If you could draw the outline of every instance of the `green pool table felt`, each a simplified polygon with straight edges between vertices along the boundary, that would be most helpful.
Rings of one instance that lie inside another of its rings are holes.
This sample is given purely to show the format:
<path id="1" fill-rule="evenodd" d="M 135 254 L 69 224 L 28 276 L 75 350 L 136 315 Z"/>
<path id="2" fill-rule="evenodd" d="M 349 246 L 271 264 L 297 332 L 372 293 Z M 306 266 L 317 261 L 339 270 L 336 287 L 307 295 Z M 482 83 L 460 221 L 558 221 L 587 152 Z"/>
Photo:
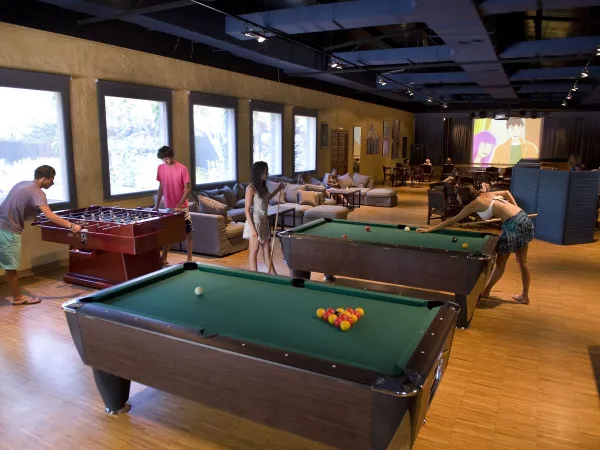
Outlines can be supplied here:
<path id="1" fill-rule="evenodd" d="M 405 231 L 403 227 L 399 228 L 395 225 L 337 220 L 327 222 L 319 222 L 305 225 L 294 229 L 293 233 L 328 238 L 341 238 L 345 234 L 349 240 L 354 240 L 393 245 L 402 245 L 470 253 L 477 253 L 482 251 L 490 236 L 461 231 L 443 230 L 430 233 L 417 233 L 416 228 L 411 226 L 410 231 Z M 463 243 L 469 244 L 467 249 L 462 248 Z M 366 230 L 365 226 L 370 226 L 370 231 Z M 451 241 L 453 237 L 457 238 L 456 242 Z"/>
<path id="2" fill-rule="evenodd" d="M 426 301 L 410 298 L 334 286 L 307 281 L 304 288 L 294 287 L 291 279 L 231 269 L 200 266 L 198 270 L 184 270 L 182 266 L 173 266 L 167 277 L 164 273 L 153 281 L 151 276 L 134 289 L 134 283 L 126 289 L 112 288 L 102 291 L 95 296 L 95 301 L 104 301 L 103 305 L 148 317 L 198 329 L 205 327 L 208 335 L 215 333 L 263 345 L 374 371 L 384 375 L 401 375 L 405 366 L 440 307 L 429 309 Z M 316 317 L 316 309 L 363 307 L 366 315 L 348 331 L 344 332 Z M 195 287 L 203 287 L 203 296 L 195 296 Z"/>

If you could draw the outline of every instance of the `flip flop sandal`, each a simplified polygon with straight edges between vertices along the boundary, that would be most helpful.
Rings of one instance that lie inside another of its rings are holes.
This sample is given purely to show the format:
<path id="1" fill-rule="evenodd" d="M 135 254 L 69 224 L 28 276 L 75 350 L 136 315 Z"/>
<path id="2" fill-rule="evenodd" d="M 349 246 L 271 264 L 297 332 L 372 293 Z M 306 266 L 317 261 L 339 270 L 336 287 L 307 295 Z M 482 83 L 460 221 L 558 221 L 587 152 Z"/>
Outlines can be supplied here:
<path id="1" fill-rule="evenodd" d="M 13 306 L 30 305 L 37 304 L 41 302 L 41 299 L 37 298 L 31 298 L 22 302 L 16 303 L 13 302 L 12 304 Z"/>

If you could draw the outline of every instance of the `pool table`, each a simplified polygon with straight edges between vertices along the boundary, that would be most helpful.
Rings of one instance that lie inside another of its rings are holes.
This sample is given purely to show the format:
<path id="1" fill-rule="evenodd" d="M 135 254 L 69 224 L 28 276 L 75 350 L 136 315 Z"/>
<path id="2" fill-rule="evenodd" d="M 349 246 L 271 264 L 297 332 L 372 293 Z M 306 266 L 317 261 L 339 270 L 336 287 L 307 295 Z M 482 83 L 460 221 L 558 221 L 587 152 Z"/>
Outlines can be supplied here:
<path id="1" fill-rule="evenodd" d="M 134 381 L 342 449 L 409 449 L 414 441 L 449 360 L 458 307 L 452 303 L 426 301 L 308 281 L 186 262 L 65 303 L 63 307 L 74 343 L 84 364 L 92 367 L 97 387 L 109 413 L 123 413 L 129 409 L 130 381 Z M 316 317 L 317 308 L 360 307 L 365 309 L 365 315 L 346 333 Z M 203 296 L 198 296 L 193 292 L 198 285 L 204 289 Z"/>
<path id="2" fill-rule="evenodd" d="M 336 275 L 453 293 L 456 302 L 461 308 L 457 322 L 459 327 L 468 327 L 495 257 L 498 237 L 492 234 L 451 230 L 444 230 L 431 233 L 417 233 L 415 227 L 405 232 L 405 226 L 331 219 L 320 219 L 278 234 L 284 258 L 293 277 L 309 279 L 311 272 L 323 273 L 329 276 Z M 469 245 L 465 250 L 462 246 L 463 242 Z"/>

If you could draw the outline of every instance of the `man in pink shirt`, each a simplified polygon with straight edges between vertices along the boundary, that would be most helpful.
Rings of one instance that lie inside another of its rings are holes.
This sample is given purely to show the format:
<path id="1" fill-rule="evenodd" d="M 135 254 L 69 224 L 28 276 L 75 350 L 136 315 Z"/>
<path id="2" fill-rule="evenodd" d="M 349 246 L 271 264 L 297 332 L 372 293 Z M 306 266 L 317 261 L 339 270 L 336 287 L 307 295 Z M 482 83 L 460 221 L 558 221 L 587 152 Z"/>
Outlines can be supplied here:
<path id="1" fill-rule="evenodd" d="M 157 211 L 164 196 L 165 207 L 171 209 L 185 211 L 186 236 L 187 252 L 187 259 L 190 263 L 192 260 L 193 243 L 192 238 L 193 226 L 188 206 L 188 197 L 191 192 L 191 183 L 189 173 L 186 166 L 176 161 L 174 157 L 174 152 L 172 148 L 168 146 L 163 146 L 158 150 L 157 157 L 162 160 L 164 164 L 159 165 L 157 173 L 157 180 L 160 184 L 158 189 L 155 207 Z M 162 256 L 163 264 L 167 264 L 168 247 L 164 246 Z"/>

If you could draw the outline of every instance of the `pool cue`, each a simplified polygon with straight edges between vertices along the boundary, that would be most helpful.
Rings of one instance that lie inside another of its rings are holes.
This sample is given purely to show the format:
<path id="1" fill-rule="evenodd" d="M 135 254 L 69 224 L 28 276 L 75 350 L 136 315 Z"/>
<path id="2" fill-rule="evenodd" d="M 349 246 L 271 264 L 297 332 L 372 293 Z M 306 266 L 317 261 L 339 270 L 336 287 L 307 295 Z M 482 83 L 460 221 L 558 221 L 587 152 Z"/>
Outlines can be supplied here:
<path id="1" fill-rule="evenodd" d="M 502 219 L 492 219 L 480 221 L 471 222 L 463 223 L 459 224 L 460 227 L 466 227 L 476 225 L 484 225 L 496 223 L 500 223 Z M 538 216 L 537 212 L 534 214 L 528 214 L 528 217 L 533 218 Z"/>
<path id="2" fill-rule="evenodd" d="M 268 272 L 269 274 L 272 268 L 274 268 L 273 262 L 274 244 L 276 236 L 277 231 L 277 227 L 278 217 L 280 205 L 280 197 L 279 199 L 278 197 L 277 209 L 274 224 L 274 234 L 271 240 L 270 258 Z M 278 193 L 277 191 L 277 196 L 279 197 L 281 191 L 279 191 Z"/>

